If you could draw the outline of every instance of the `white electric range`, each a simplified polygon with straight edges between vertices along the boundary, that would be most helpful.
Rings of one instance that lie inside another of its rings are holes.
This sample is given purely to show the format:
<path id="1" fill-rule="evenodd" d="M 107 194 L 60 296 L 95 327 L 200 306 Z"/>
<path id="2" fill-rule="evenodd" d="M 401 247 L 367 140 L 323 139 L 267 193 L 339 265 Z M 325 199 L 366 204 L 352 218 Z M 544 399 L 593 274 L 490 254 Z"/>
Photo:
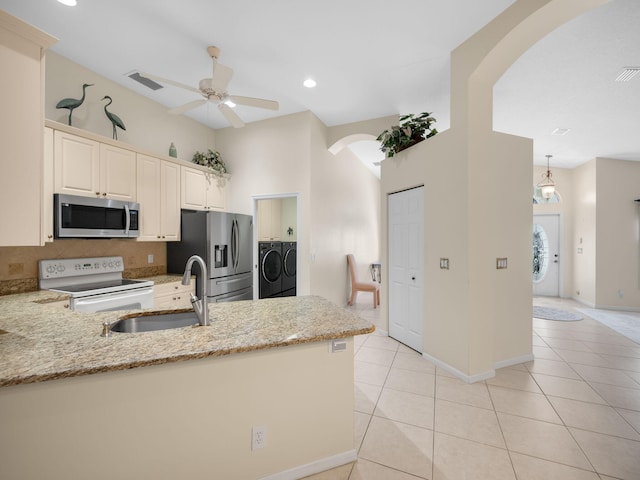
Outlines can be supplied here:
<path id="1" fill-rule="evenodd" d="M 148 280 L 139 280 L 123 279 L 124 264 L 122 256 L 70 259 L 62 259 L 40 260 L 39 265 L 39 288 L 68 294 L 70 298 L 70 309 L 79 312 L 94 312 L 148 308 L 153 307 L 153 282 Z"/>

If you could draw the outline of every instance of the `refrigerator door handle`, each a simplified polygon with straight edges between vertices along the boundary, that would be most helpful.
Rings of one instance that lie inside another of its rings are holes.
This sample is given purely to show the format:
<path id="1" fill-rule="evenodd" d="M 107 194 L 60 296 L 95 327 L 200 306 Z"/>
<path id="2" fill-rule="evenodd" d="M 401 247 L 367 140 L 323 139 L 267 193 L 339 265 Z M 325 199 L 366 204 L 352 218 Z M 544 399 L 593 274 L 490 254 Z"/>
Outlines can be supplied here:
<path id="1" fill-rule="evenodd" d="M 237 269 L 238 261 L 238 229 L 237 220 L 234 218 L 232 222 L 231 235 L 231 246 L 232 266 L 235 271 Z"/>

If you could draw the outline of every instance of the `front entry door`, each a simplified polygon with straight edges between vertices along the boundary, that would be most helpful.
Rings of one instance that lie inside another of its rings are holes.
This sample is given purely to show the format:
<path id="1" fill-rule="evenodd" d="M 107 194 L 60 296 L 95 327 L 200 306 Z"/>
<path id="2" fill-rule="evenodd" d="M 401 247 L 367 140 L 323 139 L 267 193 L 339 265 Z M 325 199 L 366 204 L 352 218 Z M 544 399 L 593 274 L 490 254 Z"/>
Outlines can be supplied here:
<path id="1" fill-rule="evenodd" d="M 389 279 L 389 335 L 419 352 L 423 352 L 423 333 L 424 317 L 423 313 L 424 257 L 424 187 L 420 187 L 389 195 L 388 199 Z"/>
<path id="2" fill-rule="evenodd" d="M 559 214 L 553 214 L 551 215 L 534 215 L 533 236 L 533 253 L 532 257 L 533 277 L 533 296 L 559 296 L 559 275 L 560 271 L 559 242 Z"/>

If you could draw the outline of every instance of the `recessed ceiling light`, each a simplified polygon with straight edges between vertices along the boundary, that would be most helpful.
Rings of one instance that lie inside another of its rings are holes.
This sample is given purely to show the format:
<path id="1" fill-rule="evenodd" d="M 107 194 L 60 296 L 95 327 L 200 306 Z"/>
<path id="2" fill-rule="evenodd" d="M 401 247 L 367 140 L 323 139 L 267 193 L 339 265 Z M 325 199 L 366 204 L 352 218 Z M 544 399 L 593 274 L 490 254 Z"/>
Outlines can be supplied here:
<path id="1" fill-rule="evenodd" d="M 317 82 L 311 78 L 307 78 L 303 83 L 304 86 L 308 88 L 314 88 L 317 84 Z"/>
<path id="2" fill-rule="evenodd" d="M 619 74 L 615 81 L 620 82 L 625 82 L 630 80 L 636 75 L 640 72 L 640 67 L 624 67 L 624 68 L 623 72 Z"/>
<path id="3" fill-rule="evenodd" d="M 75 6 L 77 5 L 77 1 L 75 0 L 58 0 L 58 2 L 64 5 L 69 6 Z"/>
<path id="4" fill-rule="evenodd" d="M 551 135 L 562 136 L 567 134 L 570 130 L 570 128 L 568 128 L 558 127 L 551 132 Z"/>

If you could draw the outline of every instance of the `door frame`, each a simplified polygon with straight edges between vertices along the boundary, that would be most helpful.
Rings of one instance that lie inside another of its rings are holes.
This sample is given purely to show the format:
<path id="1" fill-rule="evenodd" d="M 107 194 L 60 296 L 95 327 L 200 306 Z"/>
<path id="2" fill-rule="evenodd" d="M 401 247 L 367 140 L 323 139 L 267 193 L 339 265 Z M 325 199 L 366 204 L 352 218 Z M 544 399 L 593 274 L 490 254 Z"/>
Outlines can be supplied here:
<path id="1" fill-rule="evenodd" d="M 558 298 L 564 298 L 563 292 L 564 294 L 563 284 L 565 259 L 566 257 L 564 249 L 564 235 L 563 214 L 560 212 L 548 212 L 544 213 L 534 213 L 532 217 L 532 230 L 535 223 L 535 218 L 545 216 L 547 217 L 552 216 L 558 216 L 558 253 L 560 260 L 560 266 L 558 270 Z M 533 290 L 533 283 L 532 285 L 532 292 Z"/>
<path id="2" fill-rule="evenodd" d="M 286 193 L 252 195 L 253 225 L 253 253 L 254 257 L 253 280 L 253 291 L 254 299 L 259 299 L 259 277 L 260 273 L 259 269 L 258 246 L 259 241 L 257 228 L 258 214 L 257 201 L 262 200 L 275 199 L 296 198 L 296 220 L 297 224 L 296 243 L 302 238 L 301 231 L 301 215 L 300 200 L 301 194 L 298 192 L 288 192 Z M 299 271 L 299 256 L 296 254 L 296 271 Z M 296 275 L 296 289 L 298 292 L 298 278 Z"/>
<path id="3" fill-rule="evenodd" d="M 425 238 L 426 222 L 426 206 L 425 202 L 426 194 L 426 188 L 424 184 L 387 193 L 385 200 L 387 212 L 386 233 L 386 266 L 387 273 L 385 279 L 387 287 L 387 296 L 386 300 L 387 306 L 387 335 L 392 338 L 417 351 L 421 354 L 424 354 L 425 344 L 424 338 L 426 327 L 425 320 L 424 292 L 426 281 L 426 257 L 425 250 L 426 242 Z M 391 335 L 392 327 L 392 317 L 391 313 L 392 299 L 391 300 L 392 290 L 391 285 L 392 281 L 391 250 L 392 246 L 391 235 L 391 226 L 392 226 L 390 205 L 393 196 L 417 190 L 422 188 L 422 203 L 421 207 L 422 211 L 421 225 L 422 231 L 420 248 L 422 255 L 421 276 L 422 274 L 421 285 L 422 283 L 420 322 L 421 322 L 420 343 L 419 349 L 414 348 L 418 345 L 412 346 Z"/>

